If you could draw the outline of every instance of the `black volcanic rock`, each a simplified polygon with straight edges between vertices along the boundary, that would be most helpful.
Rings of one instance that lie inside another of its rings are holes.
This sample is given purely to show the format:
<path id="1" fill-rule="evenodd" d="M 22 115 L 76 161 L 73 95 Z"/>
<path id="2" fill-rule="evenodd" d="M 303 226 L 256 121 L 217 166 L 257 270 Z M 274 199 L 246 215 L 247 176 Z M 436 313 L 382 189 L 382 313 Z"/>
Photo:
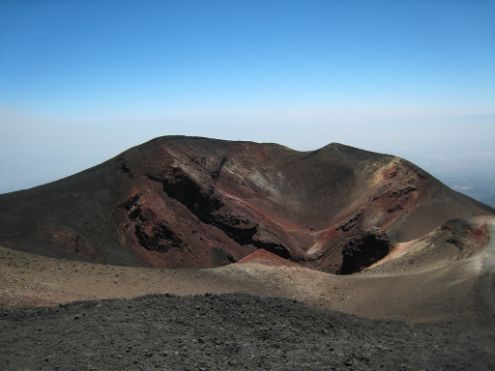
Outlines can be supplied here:
<path id="1" fill-rule="evenodd" d="M 390 242 L 385 232 L 376 229 L 372 229 L 351 238 L 344 245 L 342 249 L 342 265 L 337 273 L 342 274 L 350 274 L 358 272 L 371 265 L 386 256 L 390 250 Z"/>
<path id="2" fill-rule="evenodd" d="M 101 370 L 145 369 L 190 370 L 374 370 L 493 370 L 495 366 L 493 330 L 474 322 L 463 322 L 426 324 L 371 320 L 306 306 L 294 301 L 278 298 L 261 298 L 254 296 L 237 294 L 182 297 L 167 296 L 148 296 L 134 299 L 80 302 L 73 303 L 56 308 L 47 308 L 0 310 L 1 349 L 0 368 L 6 370 L 42 369 L 47 370 L 61 369 L 66 370 L 86 368 Z"/>

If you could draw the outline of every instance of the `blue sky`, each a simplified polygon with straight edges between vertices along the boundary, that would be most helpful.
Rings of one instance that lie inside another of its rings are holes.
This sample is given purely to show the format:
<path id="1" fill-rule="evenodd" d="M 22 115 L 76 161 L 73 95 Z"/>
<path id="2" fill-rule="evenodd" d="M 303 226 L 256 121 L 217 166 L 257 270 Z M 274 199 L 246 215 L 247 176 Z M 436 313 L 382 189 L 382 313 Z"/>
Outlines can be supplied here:
<path id="1" fill-rule="evenodd" d="M 2 139 L 0 171 L 18 174 L 0 182 L 0 193 L 30 186 L 67 175 L 104 160 L 131 145 L 164 134 L 194 134 L 225 138 L 280 142 L 298 149 L 310 149 L 335 141 L 383 152 L 392 152 L 407 157 L 434 172 L 462 165 L 468 169 L 474 161 L 492 177 L 495 170 L 495 44 L 495 1 L 289 1 L 74 1 L 1 0 L 0 5 L 0 134 Z M 450 154 L 458 158 L 455 164 L 445 162 Z M 43 161 L 50 161 L 50 169 L 41 171 Z"/>
<path id="2" fill-rule="evenodd" d="M 3 0 L 0 9 L 0 98 L 3 105 L 35 114 L 76 116 L 85 115 L 158 115 L 167 113 L 286 108 L 292 106 L 361 105 L 487 108 L 495 101 L 495 77 L 494 2 L 476 1 L 226 1 L 15 1 Z"/>

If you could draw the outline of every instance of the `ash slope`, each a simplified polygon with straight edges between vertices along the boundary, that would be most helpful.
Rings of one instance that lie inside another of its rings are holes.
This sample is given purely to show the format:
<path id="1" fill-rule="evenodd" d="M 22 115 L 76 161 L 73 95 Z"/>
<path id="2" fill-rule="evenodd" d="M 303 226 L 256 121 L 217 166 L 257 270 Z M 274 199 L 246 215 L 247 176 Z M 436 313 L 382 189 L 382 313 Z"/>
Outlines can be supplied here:
<path id="1" fill-rule="evenodd" d="M 297 300 L 306 304 L 374 319 L 390 319 L 423 322 L 455 320 L 460 322 L 477 320 L 492 324 L 495 317 L 494 285 L 495 249 L 495 218 L 480 218 L 469 225 L 461 225 L 457 222 L 446 224 L 424 237 L 396 246 L 388 256 L 359 274 L 347 275 L 336 275 L 305 268 L 262 249 L 257 250 L 237 263 L 221 267 L 202 269 L 163 269 L 115 266 L 50 258 L 0 247 L 0 307 L 22 308 L 28 306 L 55 306 L 76 301 L 118 298 L 132 298 L 149 294 L 197 295 L 202 294 L 246 293 L 266 297 L 279 297 Z"/>
<path id="2" fill-rule="evenodd" d="M 438 369 L 461 370 L 466 369 L 491 370 L 495 367 L 494 334 L 488 328 L 469 323 L 408 324 L 399 322 L 367 320 L 344 314 L 308 307 L 288 299 L 262 298 L 247 295 L 194 296 L 193 297 L 151 296 L 138 299 L 75 303 L 54 308 L 42 308 L 26 310 L 0 310 L 1 349 L 0 367 L 4 369 L 164 369 L 203 370 L 238 369 L 269 370 L 390 369 Z"/>
<path id="3" fill-rule="evenodd" d="M 158 138 L 129 150 L 100 165 L 65 179 L 32 189 L 0 196 L 0 244 L 7 247 L 54 257 L 133 266 L 202 268 L 219 266 L 238 261 L 261 248 L 305 266 L 333 273 L 352 273 L 363 269 L 387 255 L 392 244 L 417 238 L 431 231 L 449 219 L 492 214 L 492 209 L 450 189 L 414 165 L 400 158 L 368 152 L 338 144 L 331 144 L 316 151 L 298 152 L 279 145 L 224 141 L 212 139 L 174 136 Z"/>

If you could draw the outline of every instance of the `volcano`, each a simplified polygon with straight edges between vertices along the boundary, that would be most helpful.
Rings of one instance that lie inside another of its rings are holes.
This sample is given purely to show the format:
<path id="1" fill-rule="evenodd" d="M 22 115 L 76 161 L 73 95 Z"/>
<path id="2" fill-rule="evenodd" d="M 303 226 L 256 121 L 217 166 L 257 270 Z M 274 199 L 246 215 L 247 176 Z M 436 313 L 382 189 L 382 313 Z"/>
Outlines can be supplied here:
<path id="1" fill-rule="evenodd" d="M 133 148 L 99 165 L 64 179 L 34 188 L 0 196 L 0 246 L 51 257 L 118 265 L 176 268 L 204 268 L 221 266 L 240 261 L 265 251 L 300 265 L 329 273 L 346 274 L 358 272 L 388 256 L 393 245 L 422 237 L 452 219 L 468 219 L 475 216 L 494 214 L 494 209 L 452 190 L 412 163 L 394 156 L 374 153 L 335 143 L 314 151 L 299 152 L 277 144 L 218 140 L 198 137 L 169 136 L 157 138 Z"/>

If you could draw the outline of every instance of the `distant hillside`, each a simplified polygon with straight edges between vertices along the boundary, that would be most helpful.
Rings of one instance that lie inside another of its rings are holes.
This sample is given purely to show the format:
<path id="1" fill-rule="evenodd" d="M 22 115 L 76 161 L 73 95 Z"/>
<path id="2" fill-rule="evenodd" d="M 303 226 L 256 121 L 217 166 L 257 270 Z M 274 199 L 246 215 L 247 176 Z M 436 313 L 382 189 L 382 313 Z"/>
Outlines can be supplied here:
<path id="1" fill-rule="evenodd" d="M 493 194 L 488 196 L 487 196 L 481 200 L 484 203 L 492 207 L 495 207 L 495 194 Z"/>

